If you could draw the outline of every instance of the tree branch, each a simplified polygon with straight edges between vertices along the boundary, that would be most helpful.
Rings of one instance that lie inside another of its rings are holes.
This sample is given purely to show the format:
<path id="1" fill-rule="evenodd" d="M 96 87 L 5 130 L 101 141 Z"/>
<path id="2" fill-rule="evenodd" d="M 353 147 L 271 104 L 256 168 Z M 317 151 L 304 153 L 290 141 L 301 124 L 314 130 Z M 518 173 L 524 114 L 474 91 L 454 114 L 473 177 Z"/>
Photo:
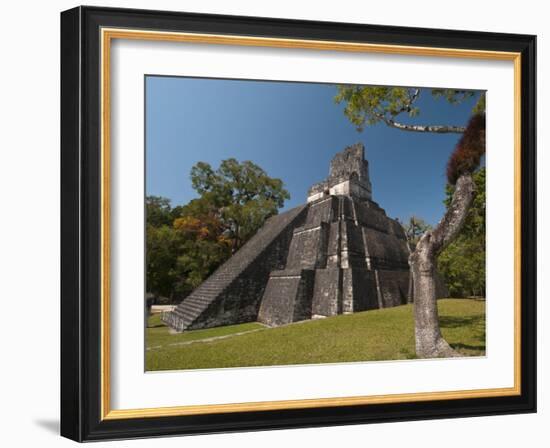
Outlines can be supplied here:
<path id="1" fill-rule="evenodd" d="M 407 105 L 409 109 L 412 105 L 417 99 L 420 93 L 420 89 L 418 88 L 416 88 L 413 94 L 409 96 L 409 100 Z"/>
<path id="2" fill-rule="evenodd" d="M 450 243 L 454 240 L 460 231 L 466 218 L 475 193 L 475 184 L 472 176 L 469 172 L 461 174 L 457 181 L 451 203 L 444 216 L 432 232 L 426 232 L 422 239 L 426 238 L 430 241 L 425 241 L 428 245 L 433 256 L 435 257 Z"/>
<path id="3" fill-rule="evenodd" d="M 413 125 L 405 124 L 397 122 L 390 118 L 379 112 L 374 112 L 374 114 L 378 119 L 382 121 L 387 125 L 394 128 L 407 131 L 414 132 L 441 133 L 463 133 L 467 129 L 463 126 L 441 125 Z"/>
<path id="4" fill-rule="evenodd" d="M 412 125 L 395 122 L 394 120 L 383 117 L 382 119 L 388 126 L 407 131 L 414 132 L 444 133 L 462 133 L 465 131 L 465 127 L 460 126 L 442 125 Z"/>

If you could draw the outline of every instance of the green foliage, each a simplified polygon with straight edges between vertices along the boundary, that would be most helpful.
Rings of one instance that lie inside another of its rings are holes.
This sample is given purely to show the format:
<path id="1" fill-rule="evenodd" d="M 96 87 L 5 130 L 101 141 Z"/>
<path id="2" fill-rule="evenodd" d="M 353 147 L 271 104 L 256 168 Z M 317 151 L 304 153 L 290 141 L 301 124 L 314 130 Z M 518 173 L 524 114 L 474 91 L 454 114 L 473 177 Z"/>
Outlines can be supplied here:
<path id="1" fill-rule="evenodd" d="M 485 259 L 486 255 L 485 240 L 486 191 L 485 187 L 486 171 L 484 167 L 473 174 L 476 187 L 476 194 L 465 222 L 458 237 L 438 256 L 438 268 L 448 287 L 451 296 L 459 297 L 478 296 L 485 296 Z M 450 205 L 454 188 L 447 185 L 445 205 Z"/>
<path id="2" fill-rule="evenodd" d="M 147 291 L 152 293 L 156 296 L 165 297 L 171 297 L 174 291 L 174 284 L 178 281 L 179 273 L 177 267 L 177 252 L 179 248 L 179 244 L 178 235 L 171 226 L 165 225 L 157 226 L 147 223 L 146 228 L 146 273 Z"/>
<path id="3" fill-rule="evenodd" d="M 187 204 L 172 208 L 168 199 L 152 196 L 146 198 L 147 236 L 147 291 L 157 296 L 164 296 L 176 301 L 186 296 L 201 283 L 249 239 L 254 235 L 268 217 L 274 215 L 289 197 L 280 179 L 271 178 L 258 166 L 248 161 L 240 163 L 233 158 L 222 162 L 216 171 L 207 163 L 199 162 L 191 170 L 192 185 L 200 196 Z"/>
<path id="4" fill-rule="evenodd" d="M 199 162 L 193 167 L 191 173 L 192 186 L 201 194 L 201 199 L 209 202 L 211 206 L 218 209 L 220 219 L 224 225 L 227 237 L 233 241 L 232 248 L 233 252 L 239 249 L 259 228 L 267 218 L 277 213 L 278 208 L 284 206 L 284 201 L 290 197 L 281 180 L 269 177 L 265 171 L 257 165 L 249 161 L 239 162 L 232 158 L 222 161 L 218 170 L 213 170 L 209 163 Z"/>
<path id="5" fill-rule="evenodd" d="M 181 296 L 186 295 L 199 285 L 222 263 L 231 255 L 230 242 L 223 234 L 223 228 L 217 219 L 203 215 L 194 216 L 186 215 L 174 221 L 174 227 L 180 238 L 180 245 L 177 252 L 177 265 L 180 275 L 180 279 L 177 285 L 177 293 Z"/>
<path id="6" fill-rule="evenodd" d="M 347 118 L 356 126 L 359 131 L 362 131 L 366 125 L 373 125 L 377 123 L 392 120 L 403 112 L 412 117 L 419 115 L 419 110 L 414 104 L 420 94 L 420 90 L 416 88 L 392 87 L 348 85 L 341 85 L 337 87 L 337 94 L 334 99 L 336 103 L 346 102 L 344 112 Z"/>
<path id="7" fill-rule="evenodd" d="M 479 99 L 475 105 L 472 111 L 472 114 L 485 114 L 486 110 L 486 94 L 482 92 Z"/>
<path id="8" fill-rule="evenodd" d="M 159 227 L 164 225 L 167 226 L 171 225 L 173 219 L 171 211 L 170 200 L 166 198 L 155 196 L 146 196 L 146 223 L 155 227 Z"/>
<path id="9" fill-rule="evenodd" d="M 282 180 L 269 177 L 262 168 L 250 161 L 238 162 L 234 157 L 221 162 L 220 166 L 215 172 L 208 163 L 199 162 L 191 169 L 191 179 L 193 187 L 199 194 L 203 195 L 209 192 L 214 193 L 221 203 L 235 202 L 242 204 L 261 198 L 272 201 L 278 207 L 282 207 L 285 199 L 289 199 L 289 194 L 283 187 Z"/>
<path id="10" fill-rule="evenodd" d="M 416 104 L 423 91 L 419 88 L 348 85 L 339 85 L 334 99 L 337 104 L 345 103 L 344 113 L 351 123 L 357 127 L 358 131 L 362 131 L 364 127 L 381 123 L 404 130 L 411 130 L 427 132 L 444 132 L 445 126 L 437 126 L 438 130 L 433 127 L 425 126 L 421 129 L 417 127 L 413 129 L 410 125 L 404 125 L 396 122 L 399 116 L 417 117 L 420 113 L 420 109 Z M 454 105 L 459 104 L 475 95 L 474 91 L 454 89 L 431 89 L 431 94 L 435 99 L 442 98 Z M 485 94 L 482 94 L 475 106 L 473 112 L 484 113 L 485 105 Z M 449 125 L 446 132 L 459 132 Z"/>
<path id="11" fill-rule="evenodd" d="M 427 231 L 432 229 L 432 226 L 425 222 L 423 219 L 413 215 L 409 219 L 403 226 L 404 228 L 411 251 L 414 251 L 418 242 L 423 234 Z"/>
<path id="12" fill-rule="evenodd" d="M 443 89 L 435 88 L 431 89 L 431 93 L 434 98 L 443 98 L 451 104 L 455 105 L 459 104 L 475 95 L 474 91 L 467 90 L 447 89 Z"/>

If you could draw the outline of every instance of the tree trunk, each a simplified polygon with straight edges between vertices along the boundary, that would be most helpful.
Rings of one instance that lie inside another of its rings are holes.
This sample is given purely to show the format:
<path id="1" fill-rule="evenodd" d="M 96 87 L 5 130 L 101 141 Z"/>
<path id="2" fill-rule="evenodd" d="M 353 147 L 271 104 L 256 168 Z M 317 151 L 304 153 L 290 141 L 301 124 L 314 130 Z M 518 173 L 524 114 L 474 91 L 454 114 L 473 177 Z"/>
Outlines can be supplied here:
<path id="1" fill-rule="evenodd" d="M 414 288 L 415 331 L 416 355 L 420 358 L 448 357 L 459 356 L 443 338 L 440 331 L 436 297 L 436 284 L 435 277 L 437 257 L 446 246 L 456 238 L 464 223 L 475 192 L 475 186 L 471 173 L 465 173 L 458 178 L 451 203 L 444 216 L 435 229 L 426 232 L 419 241 L 414 252 L 409 256 L 409 262 L 413 276 Z"/>

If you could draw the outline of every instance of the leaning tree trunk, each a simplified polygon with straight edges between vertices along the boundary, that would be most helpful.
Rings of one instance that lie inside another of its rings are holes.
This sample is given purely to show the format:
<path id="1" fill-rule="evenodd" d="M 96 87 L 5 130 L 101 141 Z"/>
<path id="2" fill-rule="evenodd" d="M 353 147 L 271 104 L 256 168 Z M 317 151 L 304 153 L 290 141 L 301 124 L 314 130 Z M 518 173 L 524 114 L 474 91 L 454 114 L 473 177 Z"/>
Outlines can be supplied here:
<path id="1" fill-rule="evenodd" d="M 465 173 L 458 178 L 451 203 L 444 216 L 435 229 L 427 232 L 423 235 L 409 259 L 414 285 L 415 336 L 416 346 L 416 355 L 420 358 L 448 357 L 459 356 L 442 337 L 440 330 L 436 298 L 436 282 L 435 277 L 437 257 L 445 247 L 455 239 L 463 226 L 475 192 L 475 186 L 471 173 Z"/>

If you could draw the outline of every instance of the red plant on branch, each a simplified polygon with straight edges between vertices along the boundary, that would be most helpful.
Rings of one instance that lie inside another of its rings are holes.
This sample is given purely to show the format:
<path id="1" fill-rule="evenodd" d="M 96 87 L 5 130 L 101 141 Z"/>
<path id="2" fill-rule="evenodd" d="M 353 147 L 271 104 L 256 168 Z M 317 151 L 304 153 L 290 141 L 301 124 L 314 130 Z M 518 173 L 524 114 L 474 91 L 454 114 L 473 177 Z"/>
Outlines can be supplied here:
<path id="1" fill-rule="evenodd" d="M 472 173 L 479 166 L 481 158 L 485 153 L 485 127 L 486 125 L 485 114 L 476 114 L 471 117 L 465 130 L 449 159 L 447 166 L 447 177 L 448 181 L 451 185 L 455 185 L 460 175 L 467 172 Z"/>

